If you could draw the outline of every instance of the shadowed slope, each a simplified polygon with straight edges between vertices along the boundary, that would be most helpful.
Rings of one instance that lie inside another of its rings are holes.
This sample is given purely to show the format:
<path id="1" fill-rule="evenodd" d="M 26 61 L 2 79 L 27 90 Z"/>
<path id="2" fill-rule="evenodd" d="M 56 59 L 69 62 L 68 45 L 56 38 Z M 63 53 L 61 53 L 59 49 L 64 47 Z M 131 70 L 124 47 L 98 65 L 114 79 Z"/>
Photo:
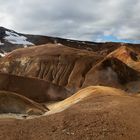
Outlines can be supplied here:
<path id="1" fill-rule="evenodd" d="M 20 114 L 37 115 L 41 115 L 48 111 L 48 109 L 37 103 L 25 97 L 18 94 L 6 91 L 0 91 L 0 114 L 5 113 L 11 113 Z"/>
<path id="2" fill-rule="evenodd" d="M 8 74 L 0 73 L 0 90 L 12 91 L 25 96 L 28 97 L 28 98 L 38 102 L 45 102 L 49 101 L 62 100 L 70 96 L 73 93 L 71 93 L 64 88 L 53 84 L 46 81 L 33 78 L 29 78 L 18 76 Z"/>
<path id="3" fill-rule="evenodd" d="M 136 71 L 129 67 L 124 63 L 116 58 L 106 58 L 106 59 L 102 61 L 99 63 L 88 72 L 86 76 L 85 81 L 83 85 L 83 87 L 86 87 L 88 85 L 99 85 L 110 86 L 114 87 L 123 88 L 124 85 L 132 81 L 138 81 L 140 76 L 139 72 Z"/>

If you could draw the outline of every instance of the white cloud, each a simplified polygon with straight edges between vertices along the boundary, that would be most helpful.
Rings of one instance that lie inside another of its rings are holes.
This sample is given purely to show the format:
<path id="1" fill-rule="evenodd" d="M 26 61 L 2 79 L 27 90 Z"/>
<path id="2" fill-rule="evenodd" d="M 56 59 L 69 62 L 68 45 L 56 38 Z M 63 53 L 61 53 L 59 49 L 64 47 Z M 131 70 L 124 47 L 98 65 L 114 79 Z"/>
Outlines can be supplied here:
<path id="1" fill-rule="evenodd" d="M 70 0 L 72 1 L 66 0 L 13 0 L 15 1 L 9 0 L 5 1 L 1 2 L 0 9 L 0 21 L 1 26 L 4 26 L 15 30 L 21 32 L 38 34 L 42 34 L 54 36 L 65 37 L 77 39 L 92 40 L 100 40 L 99 36 L 100 37 L 106 35 L 110 35 L 114 36 L 119 39 L 140 40 L 140 32 L 139 34 L 140 26 L 139 27 L 140 19 L 140 15 L 139 17 L 140 9 L 140 0 L 106 0 L 108 1 L 102 0 Z"/>

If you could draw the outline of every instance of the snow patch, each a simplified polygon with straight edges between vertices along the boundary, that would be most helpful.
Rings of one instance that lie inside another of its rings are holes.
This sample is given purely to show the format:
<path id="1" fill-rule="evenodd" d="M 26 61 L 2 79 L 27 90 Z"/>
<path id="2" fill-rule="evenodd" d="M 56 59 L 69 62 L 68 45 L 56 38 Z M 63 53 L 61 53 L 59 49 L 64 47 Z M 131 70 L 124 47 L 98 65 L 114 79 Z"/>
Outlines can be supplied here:
<path id="1" fill-rule="evenodd" d="M 7 53 L 5 52 L 1 53 L 0 52 L 0 56 L 3 57 L 7 55 Z"/>
<path id="2" fill-rule="evenodd" d="M 62 46 L 62 44 L 61 43 L 57 43 L 58 46 Z"/>
<path id="3" fill-rule="evenodd" d="M 6 35 L 8 36 L 5 37 L 5 41 L 6 40 L 11 43 L 13 44 L 17 44 L 22 45 L 20 44 L 27 45 L 34 45 L 34 44 L 26 40 L 28 39 L 24 36 L 19 35 L 13 32 L 6 31 Z"/>
<path id="4" fill-rule="evenodd" d="M 24 48 L 27 48 L 29 46 L 25 45 L 24 44 Z"/>
<path id="5" fill-rule="evenodd" d="M 0 52 L 0 56 L 3 57 L 6 55 L 2 53 L 1 54 Z"/>

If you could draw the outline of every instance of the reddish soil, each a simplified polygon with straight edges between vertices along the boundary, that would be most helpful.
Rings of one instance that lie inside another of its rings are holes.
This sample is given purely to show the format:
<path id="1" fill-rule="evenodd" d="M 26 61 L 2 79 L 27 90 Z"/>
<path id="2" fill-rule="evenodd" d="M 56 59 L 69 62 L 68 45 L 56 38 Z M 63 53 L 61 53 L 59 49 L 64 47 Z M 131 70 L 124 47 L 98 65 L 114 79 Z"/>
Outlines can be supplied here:
<path id="1" fill-rule="evenodd" d="M 136 96 L 122 95 L 118 94 L 114 95 L 109 93 L 100 93 L 95 94 L 76 104 L 64 111 L 56 114 L 42 117 L 35 119 L 27 120 L 5 119 L 0 119 L 0 139 L 11 140 L 50 140 L 54 139 L 55 140 L 75 140 L 79 139 L 86 140 L 84 139 L 90 140 L 95 139 L 99 140 L 104 139 L 104 140 L 113 139 L 111 140 L 119 139 L 123 140 L 139 139 L 140 137 L 139 133 L 140 129 L 140 121 L 139 123 L 140 116 L 140 112 L 139 108 L 140 104 L 140 97 Z"/>

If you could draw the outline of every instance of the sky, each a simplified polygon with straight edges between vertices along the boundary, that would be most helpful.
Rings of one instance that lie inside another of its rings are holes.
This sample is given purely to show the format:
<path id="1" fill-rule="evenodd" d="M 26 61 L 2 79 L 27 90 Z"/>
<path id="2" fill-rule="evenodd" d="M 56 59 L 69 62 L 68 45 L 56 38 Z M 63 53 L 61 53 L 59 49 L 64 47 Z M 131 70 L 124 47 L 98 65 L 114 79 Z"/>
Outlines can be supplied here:
<path id="1" fill-rule="evenodd" d="M 125 42 L 140 43 L 140 0 L 0 0 L 0 26 L 2 26 L 22 33 L 37 34 L 66 38 L 82 40 L 94 41 L 101 42 L 111 41 L 118 42 Z"/>

